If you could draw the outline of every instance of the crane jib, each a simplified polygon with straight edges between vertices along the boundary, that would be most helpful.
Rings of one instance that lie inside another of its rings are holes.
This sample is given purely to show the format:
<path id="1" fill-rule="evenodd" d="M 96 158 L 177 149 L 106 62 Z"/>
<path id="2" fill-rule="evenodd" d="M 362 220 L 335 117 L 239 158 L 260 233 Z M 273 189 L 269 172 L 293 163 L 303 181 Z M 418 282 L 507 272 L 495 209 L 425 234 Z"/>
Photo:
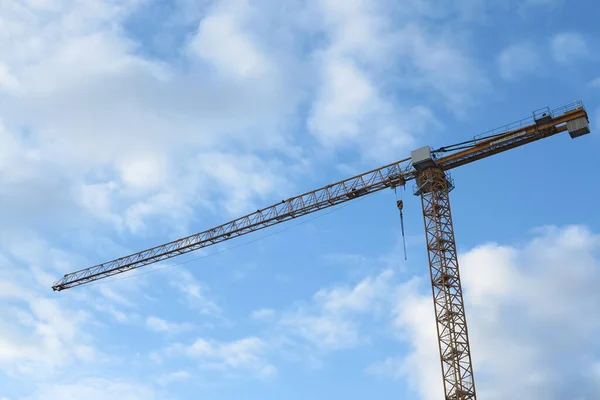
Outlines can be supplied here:
<path id="1" fill-rule="evenodd" d="M 309 214 L 385 189 L 404 185 L 408 181 L 415 179 L 416 170 L 413 166 L 409 157 L 401 160 L 318 189 L 288 199 L 214 228 L 146 250 L 64 275 L 52 286 L 53 290 L 59 291 L 129 271 L 215 244 Z M 573 138 L 590 133 L 588 116 L 581 102 L 575 102 L 546 113 L 539 120 L 534 116 L 486 133 L 481 137 L 459 143 L 460 147 L 452 150 L 457 144 L 438 149 L 449 154 L 434 161 L 443 169 L 451 169 L 555 134 L 567 130 Z"/>
<path id="2" fill-rule="evenodd" d="M 217 243 L 321 210 L 390 187 L 403 184 L 406 175 L 399 171 L 407 170 L 408 166 L 400 167 L 400 163 L 408 160 L 401 161 L 387 166 L 384 174 L 379 170 L 375 170 L 302 195 L 283 201 L 279 204 L 269 207 L 215 228 L 175 241 L 89 268 L 74 272 L 66 275 L 53 285 L 53 290 L 58 291 L 129 271 L 137 268 L 185 254 Z"/>
<path id="3" fill-rule="evenodd" d="M 515 133 L 506 137 L 490 142 L 491 147 L 492 146 L 511 140 L 527 134 L 527 131 L 521 131 L 516 133 Z"/>

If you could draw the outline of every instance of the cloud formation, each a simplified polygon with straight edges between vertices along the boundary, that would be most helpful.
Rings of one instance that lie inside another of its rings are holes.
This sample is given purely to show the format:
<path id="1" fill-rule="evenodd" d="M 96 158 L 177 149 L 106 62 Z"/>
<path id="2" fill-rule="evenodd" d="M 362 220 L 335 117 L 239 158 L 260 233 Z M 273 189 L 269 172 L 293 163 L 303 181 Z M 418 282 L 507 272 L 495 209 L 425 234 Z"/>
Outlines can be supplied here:
<path id="1" fill-rule="evenodd" d="M 554 59 L 560 63 L 568 64 L 577 62 L 589 56 L 590 52 L 586 41 L 583 35 L 571 32 L 564 32 L 555 35 L 551 41 L 551 46 Z"/>
<path id="2" fill-rule="evenodd" d="M 537 230 L 529 242 L 521 246 L 504 246 L 493 243 L 482 245 L 460 255 L 463 283 L 478 396 L 493 399 L 501 399 L 517 392 L 530 399 L 561 399 L 566 397 L 592 399 L 600 395 L 600 386 L 591 372 L 598 363 L 596 338 L 600 332 L 600 323 L 596 311 L 600 305 L 600 295 L 593 284 L 600 276 L 600 236 L 583 226 L 570 226 L 565 228 L 545 227 Z M 442 392 L 431 298 L 416 280 L 401 287 L 396 322 L 413 346 L 413 351 L 402 361 L 391 359 L 371 368 L 371 371 L 401 376 L 417 383 L 415 388 L 424 400 L 439 398 Z"/>
<path id="3" fill-rule="evenodd" d="M 121 380 L 109 380 L 98 378 L 91 378 L 72 383 L 66 383 L 46 385 L 37 390 L 30 399 L 33 400 L 75 400 L 84 398 L 90 400 L 102 400 L 108 398 L 117 398 L 125 400 L 152 400 L 160 398 L 169 399 L 171 396 L 163 397 L 165 394 L 158 395 L 150 386 Z"/>
<path id="4" fill-rule="evenodd" d="M 293 336 L 302 338 L 319 350 L 325 352 L 352 348 L 360 345 L 364 338 L 361 332 L 364 328 L 362 324 L 363 318 L 376 317 L 383 311 L 389 298 L 387 289 L 393 274 L 391 270 L 386 270 L 376 276 L 369 276 L 352 287 L 340 286 L 329 289 L 323 289 L 315 293 L 311 303 L 299 306 L 295 309 L 282 315 L 278 323 L 287 333 Z"/>
<path id="5" fill-rule="evenodd" d="M 524 42 L 522 43 L 517 43 L 509 46 L 502 51 L 498 57 L 497 62 L 501 77 L 507 80 L 515 80 L 535 73 L 541 66 L 542 59 L 539 54 L 539 50 L 531 43 Z"/>
<path id="6" fill-rule="evenodd" d="M 265 1 L 225 0 L 164 2 L 79 0 L 23 1 L 3 4 L 0 40 L 0 221 L 0 374 L 28 389 L 31 398 L 168 398 L 158 388 L 193 380 L 198 368 L 227 376 L 273 377 L 278 371 L 276 352 L 290 343 L 311 358 L 369 345 L 371 322 L 388 325 L 416 347 L 408 359 L 388 359 L 368 371 L 405 378 L 412 364 L 417 389 L 433 399 L 438 373 L 420 360 L 436 356 L 428 320 L 430 302 L 418 279 L 398 287 L 397 277 L 387 269 L 361 280 L 325 288 L 288 308 L 257 310 L 249 316 L 273 330 L 264 335 L 219 331 L 212 322 L 228 319 L 232 304 L 215 298 L 215 292 L 191 273 L 176 268 L 165 275 L 107 282 L 58 295 L 50 292 L 50 283 L 62 274 L 174 237 L 291 195 L 304 184 L 309 187 L 340 163 L 358 170 L 365 164 L 392 161 L 444 128 L 442 122 L 473 108 L 494 83 L 478 56 L 471 23 L 482 23 L 500 3 L 471 0 L 383 2 L 352 0 Z M 588 365 L 590 377 L 565 377 L 545 366 L 518 387 L 535 398 L 541 381 L 560 392 L 570 382 L 580 382 L 581 396 L 599 369 L 598 361 L 581 355 L 597 329 L 590 317 L 585 324 L 569 310 L 594 313 L 575 299 L 586 296 L 588 307 L 597 306 L 588 286 L 557 296 L 564 288 L 536 269 L 519 269 L 526 252 L 522 248 L 490 245 L 468 252 L 474 262 L 496 262 L 496 266 L 466 285 L 472 296 L 473 337 L 482 376 L 481 390 L 493 398 L 499 379 L 521 379 L 502 369 L 495 373 L 492 358 L 505 367 L 513 356 L 529 355 L 522 368 L 568 359 L 571 366 Z M 514 80 L 531 73 L 544 54 L 523 52 L 509 46 L 497 62 L 504 76 Z M 572 32 L 556 34 L 545 51 L 552 50 L 557 64 L 585 57 L 585 36 Z M 595 235 L 576 229 L 539 232 L 541 243 L 555 235 L 573 243 Z M 552 355 L 543 355 L 537 344 L 560 349 L 563 344 L 549 331 L 572 335 L 579 340 Z M 574 288 L 596 277 L 574 267 L 575 275 L 562 275 L 552 272 Z M 579 263 L 592 245 L 587 244 L 565 258 L 559 254 L 546 262 Z M 123 375 L 133 375 L 139 366 L 139 373 L 156 379 L 139 384 L 134 375 L 112 380 L 109 371 L 124 370 Z M 543 338 L 538 343 L 515 334 L 520 323 Z M 507 350 L 498 357 L 480 338 L 494 332 L 502 332 L 489 342 Z M 533 0 L 523 3 L 541 8 L 557 0 Z M 153 340 L 132 340 L 124 351 L 122 337 L 130 335 Z M 497 324 L 512 328 L 510 344 Z M 516 290 L 535 287 L 538 292 L 518 295 Z M 539 251 L 565 249 L 554 242 Z M 140 367 L 140 359 L 156 361 Z"/>
<path id="7" fill-rule="evenodd" d="M 277 371 L 275 367 L 265 359 L 268 346 L 262 339 L 255 337 L 248 337 L 229 342 L 210 341 L 200 338 L 189 345 L 184 345 L 180 343 L 173 344 L 166 349 L 167 356 L 185 356 L 197 362 L 200 369 L 214 370 L 227 376 L 231 376 L 237 373 L 249 373 L 260 378 L 268 378 L 274 375 Z"/>
<path id="8" fill-rule="evenodd" d="M 315 1 L 289 4 L 295 12 L 240 0 L 216 1 L 188 14 L 201 16 L 194 24 L 175 11 L 174 19 L 193 29 L 180 43 L 176 59 L 160 59 L 147 49 L 148 38 L 132 36 L 126 28 L 129 20 L 151 6 L 134 0 L 124 2 L 69 1 L 9 7 L 3 17 L 7 34 L 0 47 L 4 55 L 0 73 L 4 110 L 0 124 L 3 145 L 0 169 L 2 210 L 12 210 L 2 218 L 7 222 L 34 225 L 38 216 L 78 227 L 90 223 L 102 223 L 108 231 L 151 235 L 156 224 L 184 233 L 197 208 L 236 215 L 255 206 L 251 203 L 287 195 L 293 188 L 286 176 L 310 173 L 305 128 L 326 151 L 357 150 L 363 160 L 389 161 L 414 144 L 415 138 L 441 127 L 429 105 L 409 99 L 409 94 L 432 90 L 442 96 L 439 104 L 462 109 L 470 93 L 483 87 L 486 79 L 461 43 L 416 21 L 420 14 L 404 15 L 399 25 L 394 23 L 395 10 L 385 3 L 376 5 L 363 1 Z M 397 90 L 407 90 L 407 96 L 392 95 Z M 270 25 L 278 34 L 265 30 Z"/>

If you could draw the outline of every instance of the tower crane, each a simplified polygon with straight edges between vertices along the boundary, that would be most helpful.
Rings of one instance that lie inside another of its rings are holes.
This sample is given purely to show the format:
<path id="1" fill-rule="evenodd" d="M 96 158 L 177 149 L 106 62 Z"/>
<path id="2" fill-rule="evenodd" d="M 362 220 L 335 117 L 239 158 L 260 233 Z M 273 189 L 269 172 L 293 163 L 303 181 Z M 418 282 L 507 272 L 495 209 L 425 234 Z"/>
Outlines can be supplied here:
<path id="1" fill-rule="evenodd" d="M 439 348 L 445 400 L 476 400 L 476 394 L 454 233 L 450 206 L 449 193 L 455 186 L 448 170 L 566 131 L 574 138 L 590 133 L 588 115 L 582 103 L 577 101 L 553 110 L 546 108 L 535 111 L 530 117 L 474 137 L 469 140 L 433 150 L 428 146 L 414 150 L 409 157 L 384 166 L 285 200 L 202 232 L 107 262 L 66 274 L 51 287 L 55 291 L 60 291 L 130 271 L 219 243 L 340 204 L 388 188 L 403 186 L 409 181 L 415 180 L 414 193 L 421 198 Z"/>

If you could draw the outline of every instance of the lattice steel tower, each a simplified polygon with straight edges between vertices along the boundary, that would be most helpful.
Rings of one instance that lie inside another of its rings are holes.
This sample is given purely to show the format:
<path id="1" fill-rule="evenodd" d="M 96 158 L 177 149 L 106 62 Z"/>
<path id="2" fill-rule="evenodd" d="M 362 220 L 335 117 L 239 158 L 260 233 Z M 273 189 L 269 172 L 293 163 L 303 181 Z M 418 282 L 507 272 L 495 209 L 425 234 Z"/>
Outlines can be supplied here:
<path id="1" fill-rule="evenodd" d="M 415 193 L 421 197 L 425 229 L 435 314 L 444 391 L 446 400 L 475 400 L 476 396 L 472 364 L 459 270 L 449 198 L 449 193 L 454 187 L 453 182 L 449 175 L 436 165 L 427 147 L 412 152 L 412 164 L 418 172 L 416 178 L 417 183 Z"/>

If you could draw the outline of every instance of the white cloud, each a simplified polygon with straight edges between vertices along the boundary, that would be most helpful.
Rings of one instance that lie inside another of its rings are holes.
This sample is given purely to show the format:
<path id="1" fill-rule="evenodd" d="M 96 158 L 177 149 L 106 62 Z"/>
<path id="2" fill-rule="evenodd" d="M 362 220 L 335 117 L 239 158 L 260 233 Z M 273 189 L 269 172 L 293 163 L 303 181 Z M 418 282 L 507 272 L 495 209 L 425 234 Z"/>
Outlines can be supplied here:
<path id="1" fill-rule="evenodd" d="M 8 68 L 4 63 L 0 63 L 0 88 L 3 90 L 13 91 L 17 89 L 19 83 L 18 82 L 14 75 L 12 75 Z"/>
<path id="2" fill-rule="evenodd" d="M 182 370 L 161 375 L 157 378 L 157 382 L 162 386 L 165 386 L 169 384 L 183 382 L 188 380 L 191 378 L 191 374 L 189 372 Z"/>
<path id="3" fill-rule="evenodd" d="M 599 389 L 600 391 L 600 362 L 599 362 L 594 365 L 593 370 L 592 369 L 594 379 L 595 379 Z"/>
<path id="4" fill-rule="evenodd" d="M 314 294 L 311 304 L 300 306 L 296 309 L 283 315 L 279 321 L 280 326 L 291 335 L 304 339 L 321 351 L 328 351 L 352 348 L 362 343 L 366 338 L 361 335 L 361 316 L 371 314 L 375 317 L 384 310 L 389 298 L 388 286 L 393 275 L 392 271 L 387 270 L 374 277 L 368 277 L 352 287 L 340 286 L 329 289 L 323 289 Z"/>
<path id="5" fill-rule="evenodd" d="M 19 6 L 8 8 L 3 16 L 4 35 L 0 45 L 3 55 L 0 76 L 4 108 L 0 133 L 3 143 L 0 165 L 0 210 L 12 210 L 3 220 L 34 224 L 36 213 L 78 226 L 93 217 L 106 222 L 110 228 L 148 234 L 147 222 L 172 224 L 184 231 L 195 206 L 207 204 L 207 187 L 214 194 L 227 196 L 231 193 L 243 193 L 243 197 L 225 203 L 229 212 L 239 212 L 242 206 L 250 208 L 255 192 L 263 196 L 283 187 L 266 182 L 295 164 L 294 159 L 288 159 L 275 170 L 265 171 L 266 163 L 253 162 L 252 168 L 245 168 L 255 149 L 279 149 L 283 153 L 292 151 L 287 139 L 284 126 L 286 115 L 296 104 L 298 97 L 289 91 L 287 81 L 275 79 L 271 70 L 264 81 L 233 82 L 229 79 L 219 79 L 215 71 L 198 75 L 202 68 L 194 66 L 190 72 L 144 55 L 138 42 L 129 37 L 124 29 L 117 29 L 136 9 L 138 2 L 68 2 L 57 3 L 51 10 L 33 3 L 29 12 Z M 225 42 L 245 40 L 252 32 L 240 31 L 246 7 L 221 7 L 202 21 L 200 25 L 222 29 L 212 20 L 233 11 Z M 249 61 L 249 55 L 216 42 L 206 49 L 218 52 L 209 59 L 216 63 L 217 73 L 225 72 L 224 65 L 242 68 L 239 62 L 230 63 L 220 57 L 229 53 Z M 243 177 L 264 183 L 253 186 L 237 178 L 235 172 L 243 172 Z M 70 217 L 75 209 L 83 209 L 87 218 Z M 203 165 L 209 158 L 213 167 L 206 174 Z M 211 181 L 223 182 L 226 192 Z M 227 168 L 234 173 L 221 174 Z M 249 70 L 256 70 L 257 60 Z"/>
<path id="6" fill-rule="evenodd" d="M 407 100 L 411 93 L 430 92 L 437 101 L 458 113 L 471 103 L 470 94 L 487 89 L 487 80 L 469 57 L 458 39 L 441 34 L 427 24 L 418 13 L 406 15 L 385 3 L 375 3 L 362 0 L 344 1 L 329 0 L 318 3 L 323 21 L 322 31 L 327 39 L 324 48 L 315 53 L 315 66 L 318 72 L 319 83 L 308 120 L 309 131 L 326 147 L 335 149 L 358 145 L 366 158 L 382 161 L 392 159 L 398 152 L 414 146 L 415 138 L 440 127 L 429 107 Z"/>
<path id="7" fill-rule="evenodd" d="M 114 225 L 119 228 L 123 225 L 122 217 L 121 217 L 112 211 L 113 207 L 112 202 L 113 193 L 118 190 L 118 184 L 112 180 L 108 182 L 89 184 L 83 184 L 78 188 L 79 192 L 76 199 L 84 209 L 101 219 L 104 219 L 110 222 Z"/>
<path id="8" fill-rule="evenodd" d="M 56 301 L 28 292 L 23 288 L 19 288 L 25 293 L 19 298 L 5 296 L 6 307 L 2 310 L 3 326 L 0 330 L 0 369 L 10 375 L 18 375 L 35 376 L 39 378 L 57 373 L 64 367 L 76 362 L 91 362 L 99 360 L 101 356 L 93 345 L 91 335 L 83 329 L 85 324 L 90 322 L 90 318 L 85 312 L 61 308 Z"/>
<path id="9" fill-rule="evenodd" d="M 443 394 L 435 321 L 431 296 L 418 294 L 419 285 L 425 282 L 415 278 L 399 288 L 396 293 L 398 301 L 395 310 L 397 316 L 393 323 L 400 332 L 400 338 L 410 340 L 413 349 L 408 355 L 404 356 L 401 365 L 392 359 L 370 367 L 372 372 L 405 378 L 411 388 L 419 393 L 423 400 L 428 400 L 442 396 Z M 385 372 L 385 367 L 394 368 Z"/>
<path id="10" fill-rule="evenodd" d="M 323 79 L 326 86 L 322 90 L 320 99 L 315 106 L 315 111 L 308 125 L 312 130 L 317 132 L 324 145 L 336 145 L 347 140 L 356 140 L 357 136 L 362 135 L 362 126 L 358 125 L 359 121 L 355 115 L 365 114 L 367 118 L 373 111 L 384 105 L 381 100 L 377 98 L 378 94 L 372 84 L 350 59 L 335 59 L 334 60 L 326 62 Z"/>
<path id="11" fill-rule="evenodd" d="M 268 348 L 267 344 L 262 339 L 255 337 L 248 337 L 239 340 L 228 342 L 208 341 L 204 339 L 199 339 L 190 345 L 186 346 L 179 343 L 170 346 L 166 351 L 168 355 L 184 355 L 198 362 L 200 368 L 219 371 L 221 373 L 231 375 L 242 372 L 248 372 L 259 378 L 266 378 L 270 377 L 276 373 L 277 369 L 264 358 Z"/>
<path id="12" fill-rule="evenodd" d="M 491 399 L 506 398 L 516 391 L 529 399 L 594 398 L 600 395 L 600 388 L 595 386 L 590 375 L 581 371 L 590 371 L 598 360 L 594 356 L 600 324 L 595 312 L 600 306 L 600 295 L 593 285 L 600 277 L 600 260 L 597 256 L 600 245 L 600 237 L 582 226 L 571 226 L 561 229 L 549 227 L 535 231 L 536 235 L 525 246 L 513 247 L 489 244 L 474 248 L 460 257 L 476 382 L 479 396 Z M 440 369 L 435 333 L 432 304 L 427 285 L 412 281 L 401 288 L 398 303 L 398 324 L 405 338 L 413 345 L 413 350 L 399 367 L 397 363 L 390 362 L 372 366 L 371 371 L 383 373 L 387 364 L 392 369 L 385 372 L 394 376 L 403 376 L 414 383 L 423 400 L 436 399 L 442 394 Z M 509 389 L 505 382 L 512 382 Z"/>
<path id="13" fill-rule="evenodd" d="M 393 274 L 392 270 L 387 270 L 375 277 L 367 277 L 352 288 L 344 287 L 338 287 L 328 290 L 321 290 L 316 293 L 313 298 L 323 311 L 327 313 L 338 314 L 342 315 L 347 313 L 358 312 L 365 312 L 369 310 L 373 310 L 377 305 L 377 301 L 386 298 L 385 294 L 382 289 L 386 287 Z"/>
<path id="14" fill-rule="evenodd" d="M 123 285 L 122 283 L 118 289 L 113 285 L 99 285 L 97 289 L 106 299 L 114 303 L 127 308 L 133 308 L 136 306 L 134 301 L 130 300 L 123 292 Z"/>
<path id="15" fill-rule="evenodd" d="M 236 155 L 231 153 L 217 152 L 200 153 L 194 162 L 196 172 L 200 173 L 207 185 L 207 191 L 223 199 L 223 208 L 232 215 L 238 215 L 253 205 L 252 200 L 254 196 L 265 201 L 267 196 L 288 196 L 291 189 L 289 181 L 280 173 L 287 168 L 280 160 L 250 155 Z M 227 192 L 226 196 L 219 195 Z"/>
<path id="16" fill-rule="evenodd" d="M 109 380 L 97 378 L 89 378 L 73 383 L 47 384 L 38 388 L 29 400 L 77 400 L 81 399 L 92 400 L 103 400 L 109 398 L 116 398 L 124 400 L 143 400 L 164 399 L 163 395 L 159 396 L 150 386 L 119 380 Z"/>
<path id="17" fill-rule="evenodd" d="M 159 365 L 163 363 L 163 356 L 157 351 L 151 351 L 148 356 L 149 360 L 153 362 L 154 364 L 158 364 Z"/>
<path id="18" fill-rule="evenodd" d="M 501 77 L 507 80 L 516 80 L 527 75 L 530 75 L 535 73 L 541 65 L 541 59 L 538 53 L 538 49 L 530 43 L 518 43 L 509 46 L 502 51 L 498 57 L 497 63 Z"/>
<path id="19" fill-rule="evenodd" d="M 107 313 L 113 317 L 117 322 L 122 323 L 129 323 L 138 318 L 136 314 L 131 313 L 127 313 L 120 310 L 113 306 L 109 306 L 101 304 L 96 305 L 96 310 Z"/>
<path id="20" fill-rule="evenodd" d="M 256 310 L 252 311 L 251 316 L 252 319 L 260 320 L 269 319 L 276 315 L 275 310 L 266 308 Z"/>
<path id="21" fill-rule="evenodd" d="M 389 23 L 386 19 L 382 6 L 362 0 L 341 1 L 337 0 L 326 0 L 315 2 L 323 18 L 325 26 L 331 27 L 331 45 L 330 50 L 337 53 L 358 53 L 368 58 L 377 58 L 382 56 L 382 52 L 385 48 L 384 37 Z"/>
<path id="22" fill-rule="evenodd" d="M 56 266 L 67 257 L 51 248 L 46 242 L 37 239 L 34 234 L 29 235 L 30 241 L 22 241 L 20 236 L 0 233 L 0 289 L 0 297 L 3 305 L 0 309 L 0 317 L 2 321 L 0 328 L 0 370 L 11 376 L 34 376 L 40 379 L 58 374 L 65 368 L 75 363 L 103 362 L 105 356 L 95 347 L 94 338 L 88 327 L 95 322 L 92 313 L 77 307 L 66 306 L 51 296 L 50 285 L 52 278 L 48 272 L 56 272 L 62 268 Z M 46 270 L 39 267 L 42 262 L 46 265 Z"/>
<path id="23" fill-rule="evenodd" d="M 403 108 L 393 104 L 392 100 L 384 98 L 381 91 L 370 77 L 357 67 L 358 63 L 347 57 L 334 57 L 323 61 L 322 84 L 318 97 L 313 105 L 308 127 L 325 148 L 342 148 L 356 144 L 363 150 L 365 157 L 383 162 L 396 158 L 399 151 L 414 146 L 414 134 L 422 133 L 426 128 L 438 124 L 430 110 L 421 106 Z"/>
<path id="24" fill-rule="evenodd" d="M 152 331 L 159 332 L 169 333 L 173 334 L 188 331 L 192 329 L 193 325 L 189 323 L 180 323 L 170 322 L 160 318 L 153 316 L 148 316 L 146 319 L 146 327 Z"/>
<path id="25" fill-rule="evenodd" d="M 553 36 L 551 42 L 551 48 L 554 59 L 560 63 L 573 63 L 579 61 L 589 55 L 589 50 L 585 38 L 581 34 L 570 32 L 563 32 Z"/>
<path id="26" fill-rule="evenodd" d="M 0 210 L 12 210 L 4 218 L 16 225 L 40 223 L 36 215 L 79 226 L 100 221 L 122 233 L 153 235 L 158 224 L 183 233 L 199 208 L 215 204 L 229 215 L 255 209 L 255 204 L 293 190 L 288 177 L 309 172 L 311 148 L 304 150 L 292 133 L 305 123 L 327 150 L 349 146 L 360 149 L 366 158 L 390 161 L 398 151 L 412 146 L 414 137 L 439 127 L 430 109 L 407 94 L 392 97 L 391 88 L 408 84 L 407 90 L 437 91 L 450 103 L 462 105 L 481 75 L 464 48 L 424 24 L 414 23 L 410 30 L 394 31 L 389 7 L 359 0 L 294 3 L 284 10 L 242 0 L 219 1 L 201 5 L 179 4 L 191 12 L 177 16 L 197 28 L 186 43 L 175 43 L 177 61 L 156 59 L 146 50 L 143 38 L 133 38 L 124 27 L 142 2 L 132 0 L 123 3 L 59 1 L 50 9 L 34 3 L 29 13 L 21 7 L 11 7 L 4 15 L 6 39 L 0 45 L 3 56 L 0 74 L 3 108 L 2 150 L 0 156 Z M 299 37 L 325 36 L 323 48 L 308 47 Z M 403 70 L 409 64 L 412 74 L 397 80 L 396 66 Z M 307 122 L 298 108 L 311 107 Z M 403 17 L 402 23 L 423 17 L 419 14 Z"/>
<path id="27" fill-rule="evenodd" d="M 393 379 L 400 379 L 403 377 L 402 372 L 405 361 L 403 359 L 394 357 L 389 357 L 381 362 L 370 365 L 365 368 L 365 372 L 369 374 L 382 376 L 389 377 Z"/>
<path id="28" fill-rule="evenodd" d="M 118 167 L 122 178 L 125 185 L 129 186 L 133 189 L 144 190 L 154 189 L 162 185 L 166 184 L 168 173 L 168 162 L 162 154 L 145 153 L 134 158 L 119 161 Z"/>
<path id="29" fill-rule="evenodd" d="M 404 77 L 407 86 L 412 85 L 424 92 L 439 93 L 448 107 L 457 114 L 462 114 L 461 110 L 474 104 L 473 95 L 489 90 L 489 83 L 485 75 L 469 55 L 466 47 L 459 38 L 446 33 L 442 34 L 433 29 L 427 30 L 421 24 L 413 22 L 408 24 L 396 33 L 397 38 L 394 44 L 398 49 L 400 57 L 407 57 L 411 61 L 407 67 L 411 74 Z"/>
<path id="30" fill-rule="evenodd" d="M 219 74 L 224 74 L 228 77 L 240 79 L 253 79 L 274 72 L 274 68 L 271 62 L 252 37 L 252 32 L 244 29 L 245 15 L 253 11 L 249 3 L 245 0 L 236 0 L 219 3 L 217 9 L 203 19 L 200 23 L 197 31 L 188 44 L 188 50 L 192 55 L 200 58 L 211 64 Z"/>
<path id="31" fill-rule="evenodd" d="M 299 336 L 308 341 L 318 348 L 327 351 L 345 349 L 354 347 L 358 344 L 359 340 L 358 328 L 356 323 L 342 318 L 338 316 L 320 315 L 304 315 L 300 313 L 282 318 L 280 323 L 292 333 Z"/>
<path id="32" fill-rule="evenodd" d="M 196 310 L 205 315 L 219 316 L 222 313 L 220 307 L 213 301 L 207 297 L 208 290 L 207 286 L 196 280 L 194 276 L 188 271 L 178 269 L 170 271 L 170 285 L 179 291 L 182 295 L 189 307 Z"/>
<path id="33" fill-rule="evenodd" d="M 319 4 L 322 16 L 326 23 L 323 29 L 329 40 L 328 46 L 316 54 L 315 59 L 320 81 L 307 123 L 310 131 L 326 148 L 339 148 L 350 144 L 359 146 L 367 158 L 382 160 L 391 157 L 391 151 L 411 146 L 413 138 L 412 133 L 400 125 L 402 111 L 389 96 L 385 95 L 382 90 L 384 82 L 377 70 L 384 61 L 386 47 L 390 47 L 390 40 L 385 31 L 386 22 L 381 11 L 371 3 L 359 0 L 345 2 L 335 1 L 324 1 Z M 423 117 L 428 115 L 428 110 L 422 108 Z"/>

